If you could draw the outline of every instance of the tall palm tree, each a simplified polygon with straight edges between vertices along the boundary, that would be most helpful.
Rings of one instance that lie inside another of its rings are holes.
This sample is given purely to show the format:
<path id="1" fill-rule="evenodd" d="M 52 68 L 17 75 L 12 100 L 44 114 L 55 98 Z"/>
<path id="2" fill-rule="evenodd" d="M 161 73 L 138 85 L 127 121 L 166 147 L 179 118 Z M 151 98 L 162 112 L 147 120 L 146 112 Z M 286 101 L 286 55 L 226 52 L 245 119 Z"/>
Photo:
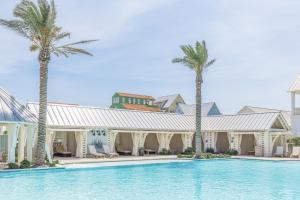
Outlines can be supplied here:
<path id="1" fill-rule="evenodd" d="M 37 155 L 36 164 L 37 166 L 44 165 L 45 161 L 45 151 L 46 129 L 47 96 L 48 66 L 52 54 L 58 56 L 62 55 L 66 57 L 75 54 L 80 54 L 93 55 L 82 49 L 75 47 L 77 45 L 91 42 L 95 40 L 86 40 L 78 42 L 60 45 L 61 39 L 70 38 L 70 32 L 62 32 L 62 27 L 57 26 L 56 21 L 56 8 L 54 0 L 49 1 L 47 0 L 37 0 L 37 3 L 30 0 L 22 0 L 13 11 L 13 15 L 17 18 L 13 20 L 6 20 L 0 19 L 0 24 L 16 32 L 27 39 L 31 41 L 30 51 L 39 51 L 38 59 L 40 67 L 40 78 L 39 99 L 38 134 Z"/>
<path id="2" fill-rule="evenodd" d="M 197 41 L 195 47 L 193 47 L 190 45 L 184 45 L 180 46 L 180 47 L 184 54 L 184 58 L 176 58 L 171 61 L 174 63 L 181 63 L 189 68 L 194 71 L 195 71 L 196 75 L 196 132 L 195 136 L 196 148 L 196 153 L 198 156 L 201 152 L 201 103 L 202 105 L 201 98 L 201 88 L 203 81 L 203 73 L 204 69 L 208 67 L 214 63 L 215 59 L 208 61 L 208 52 L 206 47 L 205 40 L 201 43 Z"/>

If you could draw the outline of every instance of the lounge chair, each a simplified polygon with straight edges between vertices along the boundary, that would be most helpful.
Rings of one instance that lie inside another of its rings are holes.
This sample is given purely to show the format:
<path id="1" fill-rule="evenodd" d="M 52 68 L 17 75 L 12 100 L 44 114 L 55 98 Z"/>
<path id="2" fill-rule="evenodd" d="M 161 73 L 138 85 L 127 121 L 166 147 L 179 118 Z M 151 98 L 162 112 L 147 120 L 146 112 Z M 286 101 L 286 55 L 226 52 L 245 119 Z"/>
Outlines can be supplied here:
<path id="1" fill-rule="evenodd" d="M 121 145 L 117 145 L 119 146 L 116 146 L 117 152 L 124 155 L 131 155 L 132 153 L 132 151 L 130 150 L 124 149 Z"/>
<path id="2" fill-rule="evenodd" d="M 144 149 L 144 153 L 145 151 L 147 155 L 152 154 L 150 153 L 156 154 L 156 150 L 150 149 Z"/>
<path id="3" fill-rule="evenodd" d="M 102 153 L 98 153 L 96 150 L 95 145 L 88 145 L 90 154 L 97 158 L 104 158 L 105 156 L 106 155 Z"/>
<path id="4" fill-rule="evenodd" d="M 111 152 L 109 151 L 109 147 L 107 145 L 103 145 L 103 149 L 105 154 L 109 157 L 113 158 L 114 157 L 119 157 L 119 154 L 117 153 Z"/>
<path id="5" fill-rule="evenodd" d="M 283 157 L 283 146 L 277 146 L 276 149 L 276 153 L 275 151 L 274 156 L 281 157 Z"/>
<path id="6" fill-rule="evenodd" d="M 292 152 L 290 157 L 295 157 L 299 158 L 300 152 L 300 147 L 293 147 Z"/>
<path id="7" fill-rule="evenodd" d="M 63 157 L 72 157 L 72 152 L 70 152 L 66 151 L 63 145 L 61 144 L 57 144 L 54 149 L 54 156 Z"/>

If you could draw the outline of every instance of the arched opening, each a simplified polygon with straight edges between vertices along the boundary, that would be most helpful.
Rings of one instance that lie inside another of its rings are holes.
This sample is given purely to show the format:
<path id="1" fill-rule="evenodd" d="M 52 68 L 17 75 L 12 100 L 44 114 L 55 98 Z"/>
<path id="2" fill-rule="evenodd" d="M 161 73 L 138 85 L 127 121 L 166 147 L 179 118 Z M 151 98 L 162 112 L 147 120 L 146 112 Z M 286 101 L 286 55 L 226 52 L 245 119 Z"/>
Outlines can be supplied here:
<path id="1" fill-rule="evenodd" d="M 228 137 L 226 132 L 220 132 L 222 133 L 217 133 L 216 151 L 218 153 L 223 153 L 227 150 L 228 150 L 230 146 L 229 144 Z"/>
<path id="2" fill-rule="evenodd" d="M 150 133 L 146 136 L 144 144 L 144 150 L 146 154 L 156 154 L 158 152 L 159 148 L 159 143 L 157 137 L 155 133 Z"/>
<path id="3" fill-rule="evenodd" d="M 171 137 L 170 145 L 170 149 L 173 154 L 175 154 L 182 153 L 183 151 L 183 144 L 182 139 L 180 134 L 174 134 L 172 138 Z"/>
<path id="4" fill-rule="evenodd" d="M 284 141 L 285 139 L 283 135 L 280 136 L 278 136 L 273 143 L 272 155 L 277 154 L 278 154 L 278 155 L 282 153 L 282 156 L 284 152 L 278 149 L 281 148 L 283 151 L 284 147 Z"/>
<path id="5" fill-rule="evenodd" d="M 132 137 L 130 133 L 118 133 L 115 140 L 115 144 L 116 152 L 117 152 L 121 155 L 130 155 L 132 154 L 133 146 L 133 142 Z"/>
<path id="6" fill-rule="evenodd" d="M 255 138 L 253 134 L 244 134 L 242 135 L 241 146 L 241 155 L 254 155 L 255 143 Z"/>
<path id="7" fill-rule="evenodd" d="M 76 140 L 75 136 L 75 132 L 67 132 L 57 131 L 59 132 L 55 132 L 53 136 L 53 154 L 54 156 L 63 157 L 67 157 L 76 156 L 77 143 Z"/>

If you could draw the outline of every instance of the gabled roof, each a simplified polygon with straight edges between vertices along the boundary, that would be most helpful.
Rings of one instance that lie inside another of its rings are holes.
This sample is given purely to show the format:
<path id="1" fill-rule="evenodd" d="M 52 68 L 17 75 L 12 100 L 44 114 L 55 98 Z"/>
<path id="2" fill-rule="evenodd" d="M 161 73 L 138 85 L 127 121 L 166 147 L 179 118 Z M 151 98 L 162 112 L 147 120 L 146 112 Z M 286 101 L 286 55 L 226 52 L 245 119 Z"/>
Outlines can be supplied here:
<path id="1" fill-rule="evenodd" d="M 136 98 L 147 99 L 154 100 L 154 97 L 146 95 L 134 94 L 132 94 L 128 93 L 120 92 L 115 93 L 119 95 L 119 96 L 128 97 Z"/>
<path id="2" fill-rule="evenodd" d="M 245 106 L 237 113 L 239 114 L 256 113 L 260 113 L 277 112 L 281 112 L 283 117 L 284 117 L 289 126 L 291 126 L 291 113 L 292 112 L 283 110 L 267 108 L 261 107 L 249 106 Z"/>
<path id="3" fill-rule="evenodd" d="M 299 93 L 300 93 L 300 74 L 299 74 L 296 79 L 291 86 L 288 91 L 290 92 Z"/>
<path id="4" fill-rule="evenodd" d="M 207 102 L 209 103 L 204 103 L 202 104 L 201 113 L 202 116 L 215 115 L 219 115 L 221 114 L 218 108 L 215 103 L 216 102 Z M 196 105 L 194 104 L 184 104 L 180 103 L 179 105 L 178 103 L 178 107 L 182 114 L 186 114 L 195 115 L 196 111 Z M 216 111 L 212 111 L 215 107 Z"/>
<path id="5" fill-rule="evenodd" d="M 19 123 L 36 123 L 37 119 L 35 115 L 23 105 L 12 96 L 7 93 L 4 89 L 0 88 L 0 122 Z"/>
<path id="6" fill-rule="evenodd" d="M 144 105 L 136 104 L 123 104 L 124 109 L 137 110 L 146 111 L 159 112 L 161 111 L 159 107 L 148 106 Z"/>
<path id="7" fill-rule="evenodd" d="M 47 121 L 48 126 L 55 128 L 81 128 L 102 127 L 110 129 L 156 131 L 193 132 L 195 129 L 195 116 L 171 113 L 128 110 L 99 108 L 64 104 L 48 104 Z M 288 125 L 280 112 L 272 112 L 270 113 L 254 113 L 248 114 L 226 115 L 202 117 L 202 131 L 205 132 L 258 132 L 256 131 L 263 132 L 271 129 L 275 122 L 280 124 L 283 128 L 282 131 L 288 131 Z M 38 104 L 34 103 L 29 103 L 28 106 L 31 111 L 38 114 Z"/>
<path id="8" fill-rule="evenodd" d="M 289 126 L 280 112 L 271 112 L 267 113 L 253 113 L 245 114 L 229 115 L 225 115 L 213 116 L 203 117 L 204 121 L 202 121 L 203 130 L 218 132 L 225 132 L 229 131 L 236 132 L 255 132 L 260 131 L 258 132 L 266 131 L 271 129 L 275 122 L 277 123 L 279 121 L 284 130 L 289 130 Z"/>
<path id="9" fill-rule="evenodd" d="M 180 103 L 184 103 L 184 102 L 181 96 L 179 95 L 181 94 L 175 94 L 166 96 L 159 97 L 158 96 L 154 103 L 156 104 L 163 103 L 162 108 L 163 109 L 169 108 L 174 102 L 178 97 L 182 99 L 183 102 Z"/>

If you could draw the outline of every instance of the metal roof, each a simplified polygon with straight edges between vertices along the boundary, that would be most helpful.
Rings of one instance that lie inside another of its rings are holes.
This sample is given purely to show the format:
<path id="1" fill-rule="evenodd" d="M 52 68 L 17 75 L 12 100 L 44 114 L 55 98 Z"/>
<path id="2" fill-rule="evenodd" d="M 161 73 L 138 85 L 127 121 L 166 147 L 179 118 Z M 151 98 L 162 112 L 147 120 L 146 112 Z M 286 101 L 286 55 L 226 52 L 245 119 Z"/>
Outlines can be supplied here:
<path id="1" fill-rule="evenodd" d="M 282 115 L 290 127 L 291 125 L 291 113 L 292 112 L 283 110 L 267 108 L 262 107 L 248 106 L 244 106 L 238 113 L 238 114 L 255 113 L 260 113 L 277 112 L 281 112 L 282 114 Z"/>
<path id="2" fill-rule="evenodd" d="M 196 105 L 194 104 L 189 104 L 179 103 L 178 106 L 178 111 L 182 114 L 195 115 L 196 111 Z M 218 109 L 215 103 L 216 102 L 209 102 L 207 103 L 203 103 L 201 109 L 201 114 L 202 116 L 206 116 L 211 115 L 210 112 L 214 107 L 215 106 L 218 114 L 221 114 Z"/>
<path id="3" fill-rule="evenodd" d="M 65 104 L 54 104 L 48 103 L 47 123 L 49 127 L 56 128 L 80 128 L 103 127 L 114 130 L 119 129 L 126 130 L 165 131 L 190 132 L 195 130 L 195 119 L 194 115 L 188 115 L 169 113 L 158 112 L 140 111 L 89 107 Z M 226 132 L 231 131 L 240 132 L 265 131 L 270 129 L 277 119 L 281 122 L 286 131 L 288 127 L 285 120 L 280 112 L 273 112 L 271 113 L 257 113 L 249 114 L 227 115 L 202 117 L 202 132 Z M 38 113 L 38 103 L 29 103 L 28 108 L 34 113 Z"/>
<path id="4" fill-rule="evenodd" d="M 4 89 L 0 88 L 0 122 L 19 123 L 36 123 L 37 119 L 33 113 L 23 105 L 17 101 L 14 97 L 8 94 Z"/>
<path id="5" fill-rule="evenodd" d="M 278 119 L 281 124 L 284 130 L 289 130 L 289 126 L 280 112 L 270 112 L 268 113 L 253 113 L 245 114 L 229 115 L 211 116 L 207 117 L 203 117 L 204 123 L 202 122 L 203 130 L 218 132 L 230 132 L 228 131 L 236 132 L 240 132 L 265 131 L 270 130 Z"/>
<path id="6" fill-rule="evenodd" d="M 182 103 L 184 103 L 184 101 L 182 97 L 179 95 L 181 94 L 174 94 L 172 95 L 165 96 L 159 97 L 157 97 L 154 103 L 156 104 L 163 103 L 162 108 L 162 109 L 166 109 L 170 107 L 176 100 L 177 98 L 181 98 L 182 100 Z"/>
<path id="7" fill-rule="evenodd" d="M 300 74 L 299 74 L 296 79 L 293 83 L 289 89 L 289 92 L 293 92 L 298 93 L 300 92 Z"/>

